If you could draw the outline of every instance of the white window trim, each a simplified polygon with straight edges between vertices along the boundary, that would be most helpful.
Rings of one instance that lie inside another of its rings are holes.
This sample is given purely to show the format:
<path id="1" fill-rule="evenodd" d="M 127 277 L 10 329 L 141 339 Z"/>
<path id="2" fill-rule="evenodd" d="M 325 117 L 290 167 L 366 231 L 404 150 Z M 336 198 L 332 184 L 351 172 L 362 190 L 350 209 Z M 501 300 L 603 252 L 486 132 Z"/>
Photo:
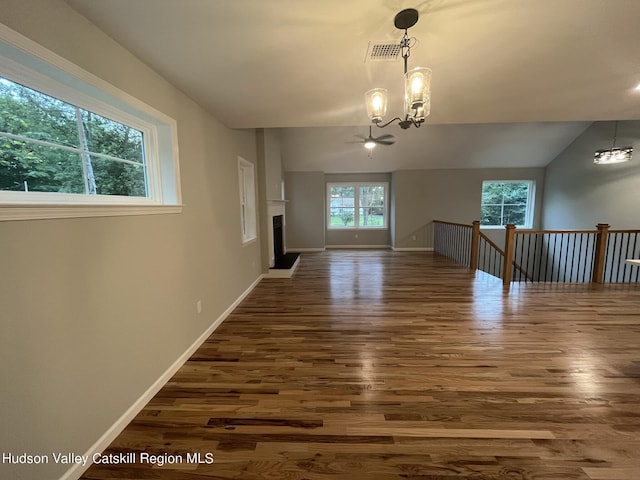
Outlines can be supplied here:
<path id="1" fill-rule="evenodd" d="M 177 125 L 175 120 L 0 23 L 0 75 L 46 94 L 143 131 L 149 183 L 149 197 L 133 197 L 35 192 L 0 192 L 0 220 L 25 220 L 59 218 L 177 213 L 182 212 L 182 201 L 179 172 Z"/>
<path id="2" fill-rule="evenodd" d="M 240 217 L 242 245 L 247 245 L 257 240 L 257 193 L 256 184 L 255 165 L 241 157 L 238 157 L 239 198 L 240 204 Z M 251 184 L 246 182 L 245 172 L 249 172 Z M 247 190 L 247 186 L 252 187 Z"/>
<path id="3" fill-rule="evenodd" d="M 533 228 L 534 205 L 535 201 L 535 192 L 536 184 L 535 180 L 483 180 L 482 184 L 484 187 L 484 183 L 529 183 L 529 189 L 527 203 L 527 208 L 525 218 L 525 225 L 516 225 L 517 228 L 525 229 L 529 229 Z M 484 225 L 480 224 L 480 229 L 504 229 L 506 225 Z M 482 208 L 482 191 L 481 194 L 481 203 L 480 207 Z"/>
<path id="4" fill-rule="evenodd" d="M 332 182 L 326 184 L 326 221 L 327 229 L 338 231 L 361 230 L 388 230 L 389 226 L 389 186 L 388 182 L 379 182 L 374 181 L 370 182 Z M 384 186 L 384 226 L 358 226 L 359 218 L 359 206 L 354 206 L 354 227 L 341 227 L 331 226 L 331 207 L 330 203 L 331 195 L 331 188 L 335 186 L 337 187 L 354 186 L 356 190 L 354 201 L 358 199 L 358 188 L 361 186 Z"/>

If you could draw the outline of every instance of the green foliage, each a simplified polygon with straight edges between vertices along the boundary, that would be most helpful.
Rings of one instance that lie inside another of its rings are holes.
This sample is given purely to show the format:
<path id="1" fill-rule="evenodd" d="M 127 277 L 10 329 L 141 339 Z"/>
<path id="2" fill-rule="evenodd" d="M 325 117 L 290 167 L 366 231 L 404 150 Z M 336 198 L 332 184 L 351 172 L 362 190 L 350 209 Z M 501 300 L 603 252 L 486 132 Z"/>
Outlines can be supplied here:
<path id="1" fill-rule="evenodd" d="M 79 108 L 0 77 L 0 190 L 72 193 L 93 193 L 107 195 L 146 196 L 146 186 L 142 132 L 91 112 Z M 117 158 L 110 159 L 81 152 L 82 150 Z M 43 141 L 53 145 L 36 144 L 29 140 Z M 95 181 L 95 189 L 88 188 Z M 115 159 L 127 160 L 134 163 L 120 161 Z M 10 138 L 7 134 L 20 137 Z"/>
<path id="2" fill-rule="evenodd" d="M 354 213 L 352 209 L 342 209 L 340 217 L 344 226 L 349 226 L 353 225 L 354 219 Z"/>
<path id="3" fill-rule="evenodd" d="M 529 182 L 483 182 L 481 214 L 481 225 L 489 225 L 500 226 L 509 224 L 524 225 L 526 221 L 529 195 Z"/>

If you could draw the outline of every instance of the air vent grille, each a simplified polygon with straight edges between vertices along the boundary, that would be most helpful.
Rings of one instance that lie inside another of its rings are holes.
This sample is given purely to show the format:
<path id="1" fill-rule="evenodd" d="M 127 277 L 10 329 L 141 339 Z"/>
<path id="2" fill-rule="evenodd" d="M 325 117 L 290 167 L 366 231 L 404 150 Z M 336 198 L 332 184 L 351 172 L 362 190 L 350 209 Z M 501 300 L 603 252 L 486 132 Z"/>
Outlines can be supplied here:
<path id="1" fill-rule="evenodd" d="M 397 60 L 401 52 L 401 48 L 399 43 L 392 44 L 386 43 L 371 43 L 370 41 L 367 58 L 370 61 L 393 61 Z"/>

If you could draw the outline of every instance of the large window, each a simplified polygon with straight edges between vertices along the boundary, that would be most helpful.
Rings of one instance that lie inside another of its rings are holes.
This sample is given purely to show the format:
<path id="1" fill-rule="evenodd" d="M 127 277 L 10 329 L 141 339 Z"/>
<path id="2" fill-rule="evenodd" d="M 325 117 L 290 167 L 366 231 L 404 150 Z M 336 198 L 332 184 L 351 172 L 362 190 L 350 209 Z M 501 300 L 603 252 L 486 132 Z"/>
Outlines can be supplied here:
<path id="1" fill-rule="evenodd" d="M 532 224 L 534 189 L 535 185 L 532 180 L 525 181 L 484 181 L 482 188 L 481 217 L 481 226 L 488 226 L 502 227 L 508 224 L 513 224 L 519 227 L 531 228 Z"/>
<path id="2" fill-rule="evenodd" d="M 0 191 L 69 193 L 93 195 L 115 195 L 141 197 L 148 197 L 147 170 L 143 132 L 129 126 L 38 92 L 0 76 Z"/>
<path id="3" fill-rule="evenodd" d="M 0 208 L 0 220 L 179 212 L 181 200 L 177 151 L 177 127 L 172 119 L 0 24 Z"/>
<path id="4" fill-rule="evenodd" d="M 327 188 L 327 195 L 328 229 L 376 229 L 387 228 L 388 222 L 387 194 L 388 184 L 384 183 L 328 183 Z"/>

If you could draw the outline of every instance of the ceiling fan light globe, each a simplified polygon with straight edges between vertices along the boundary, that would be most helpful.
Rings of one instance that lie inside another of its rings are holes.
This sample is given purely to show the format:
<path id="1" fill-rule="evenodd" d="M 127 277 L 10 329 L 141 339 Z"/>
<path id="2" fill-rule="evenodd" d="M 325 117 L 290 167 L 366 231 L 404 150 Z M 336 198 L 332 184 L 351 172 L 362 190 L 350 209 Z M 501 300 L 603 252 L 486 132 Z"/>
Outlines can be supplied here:
<path id="1" fill-rule="evenodd" d="M 369 149 L 369 150 L 374 148 L 376 145 L 376 143 L 372 140 L 367 140 L 364 144 L 365 148 Z"/>

